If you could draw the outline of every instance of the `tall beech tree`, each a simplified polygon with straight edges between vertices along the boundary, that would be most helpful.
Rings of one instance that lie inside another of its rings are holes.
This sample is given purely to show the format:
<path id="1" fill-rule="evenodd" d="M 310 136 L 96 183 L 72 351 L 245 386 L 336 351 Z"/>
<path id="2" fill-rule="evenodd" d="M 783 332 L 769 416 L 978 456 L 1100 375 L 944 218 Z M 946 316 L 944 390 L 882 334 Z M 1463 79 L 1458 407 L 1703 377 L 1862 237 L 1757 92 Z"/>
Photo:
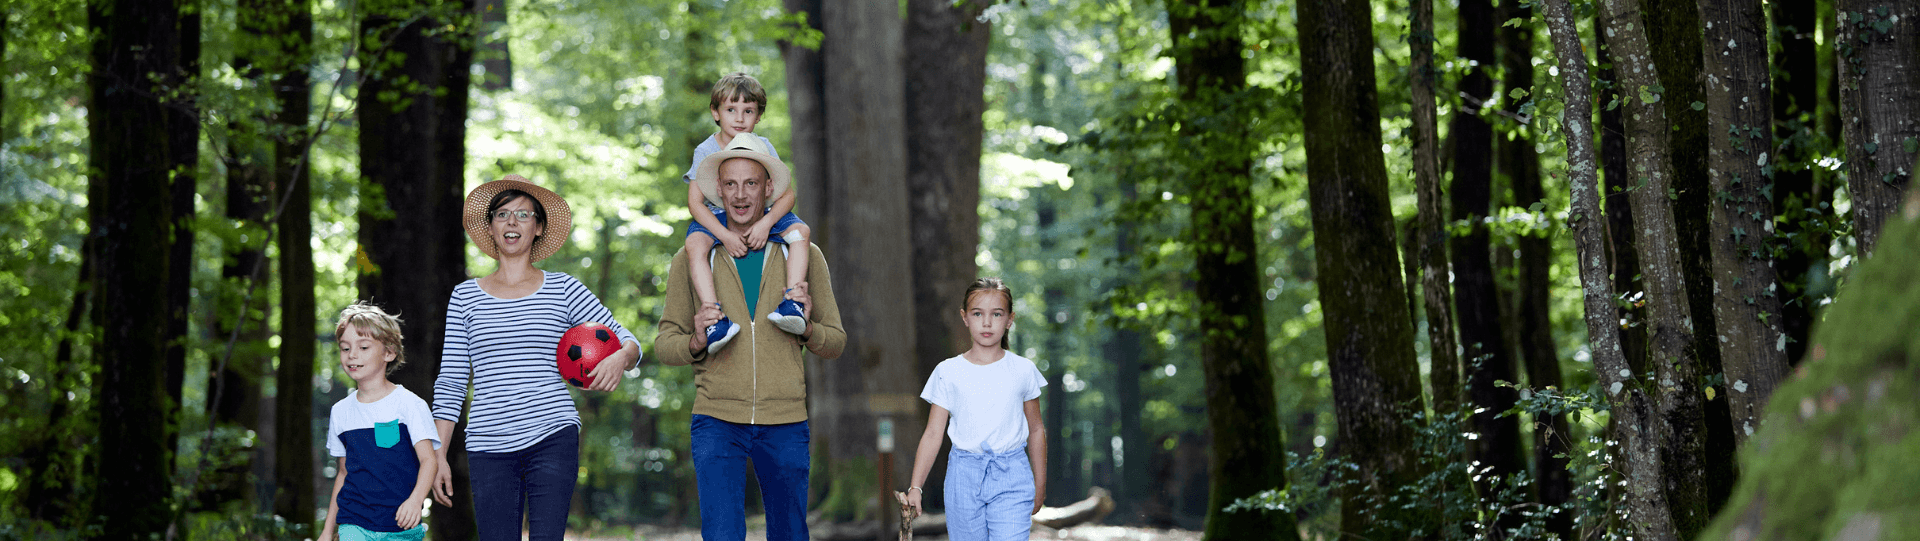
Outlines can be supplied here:
<path id="1" fill-rule="evenodd" d="M 1491 0 L 1462 0 L 1459 5 L 1459 56 L 1474 64 L 1459 81 L 1460 111 L 1453 116 L 1449 135 L 1454 152 L 1449 218 L 1456 223 L 1466 223 L 1468 230 L 1450 239 L 1456 304 L 1471 413 L 1469 427 L 1478 436 L 1469 441 L 1469 455 L 1486 469 L 1476 484 L 1486 505 L 1499 506 L 1499 482 L 1525 469 L 1521 456 L 1518 416 L 1504 415 L 1518 401 L 1517 389 L 1496 383 L 1517 381 L 1501 321 L 1489 233 L 1484 220 L 1490 215 L 1492 200 L 1493 133 L 1483 111 L 1493 100 L 1492 78 L 1488 73 L 1495 65 L 1495 39 L 1498 33 Z M 1517 524 L 1515 514 L 1502 514 L 1493 536 Z"/>
<path id="2" fill-rule="evenodd" d="M 1878 2 L 1863 0 L 1835 0 L 1837 15 L 1841 116 L 1845 136 L 1848 189 L 1852 202 L 1852 226 L 1860 255 L 1869 256 L 1874 252 L 1883 222 L 1901 205 L 1902 195 L 1912 176 L 1916 153 L 1920 153 L 1920 49 L 1916 49 L 1920 34 L 1920 6 L 1910 2 Z"/>
<path id="3" fill-rule="evenodd" d="M 1518 237 L 1513 323 L 1517 324 L 1518 347 L 1516 353 L 1526 370 L 1530 388 L 1564 388 L 1550 317 L 1552 244 L 1545 231 L 1530 231 Z M 1568 502 L 1573 488 L 1568 465 L 1573 437 L 1565 414 L 1534 417 L 1531 428 L 1536 499 L 1542 504 L 1552 507 Z M 1524 124 L 1510 126 L 1510 136 L 1496 138 L 1499 168 L 1511 186 L 1514 205 L 1531 210 L 1547 203 L 1531 128 Z M 1508 118 L 1520 119 L 1527 99 L 1517 96 L 1530 96 L 1534 89 L 1532 57 L 1535 28 L 1528 24 L 1504 25 L 1499 30 L 1500 64 L 1504 72 L 1502 85 L 1509 99 L 1504 105 Z M 1549 529 L 1565 538 L 1572 538 L 1572 518 L 1567 512 L 1548 515 Z M 1531 14 L 1513 2 L 1502 2 L 1498 20 L 1529 19 Z"/>
<path id="4" fill-rule="evenodd" d="M 270 68 L 273 96 L 278 106 L 271 119 L 274 143 L 272 169 L 274 200 L 280 206 L 276 231 L 280 262 L 277 271 L 281 286 L 279 306 L 281 344 L 275 377 L 274 432 L 274 514 L 298 518 L 316 507 L 314 491 L 301 488 L 321 484 L 314 467 L 315 448 L 313 444 L 313 378 L 316 367 L 317 339 L 312 213 L 313 207 L 307 133 L 312 103 L 312 84 L 307 68 L 312 52 L 313 18 L 310 0 L 277 0 L 261 3 L 262 36 L 278 36 L 269 48 L 284 62 Z"/>
<path id="5" fill-rule="evenodd" d="M 1603 107 L 1600 113 L 1599 146 L 1599 165 L 1604 177 L 1602 196 L 1606 222 L 1606 249 L 1613 290 L 1618 297 L 1617 316 L 1621 326 L 1620 346 L 1627 365 L 1637 372 L 1644 371 L 1647 345 L 1647 331 L 1643 295 L 1639 278 L 1639 252 L 1629 194 L 1636 181 L 1628 174 L 1625 131 L 1621 110 L 1617 107 Z M 1612 55 L 1605 32 L 1596 32 L 1598 76 L 1603 85 L 1598 94 L 1598 103 L 1613 104 L 1625 99 L 1613 69 Z M 1595 28 L 1605 28 L 1605 14 L 1596 14 Z"/>
<path id="6" fill-rule="evenodd" d="M 1209 500 L 1205 539 L 1279 539 L 1297 536 L 1293 516 L 1287 513 L 1226 513 L 1228 504 L 1267 489 L 1287 487 L 1284 435 L 1273 390 L 1274 380 L 1266 349 L 1268 343 L 1253 222 L 1252 172 L 1253 158 L 1251 115 L 1246 61 L 1242 55 L 1247 6 L 1235 0 L 1168 1 L 1167 5 L 1179 103 L 1187 121 L 1200 128 L 1181 166 L 1191 198 L 1191 231 L 1195 252 L 1195 278 L 1209 430 Z M 1384 240 L 1395 292 L 1400 286 L 1393 255 L 1394 238 L 1389 214 Z M 1403 298 L 1395 297 L 1400 308 L 1399 323 L 1406 323 Z"/>
<path id="7" fill-rule="evenodd" d="M 1452 311 L 1451 271 L 1446 250 L 1448 234 L 1444 226 L 1437 126 L 1437 107 L 1435 101 L 1436 76 L 1433 47 L 1435 42 L 1432 0 L 1413 0 L 1414 24 L 1408 38 L 1412 51 L 1412 101 L 1414 173 L 1419 211 L 1415 226 L 1415 252 L 1412 257 L 1418 260 L 1420 285 L 1427 320 L 1431 357 L 1430 379 L 1433 392 L 1432 409 L 1437 412 L 1453 412 L 1462 401 L 1461 378 L 1462 371 L 1455 338 Z"/>
<path id="8" fill-rule="evenodd" d="M 1369 4 L 1360 0 L 1341 0 L 1298 4 L 1304 130 L 1317 136 L 1305 139 L 1309 196 L 1314 234 L 1315 258 L 1341 453 L 1357 465 L 1358 484 L 1343 487 L 1341 529 L 1371 538 L 1402 538 L 1423 525 L 1421 510 L 1388 505 L 1380 509 L 1396 517 L 1369 516 L 1364 501 L 1384 502 L 1394 490 L 1419 478 L 1413 428 L 1402 421 L 1419 405 L 1421 392 L 1413 348 L 1413 332 L 1399 274 L 1381 138 Z"/>
<path id="9" fill-rule="evenodd" d="M 1713 305 L 1726 384 L 1730 426 L 1736 440 L 1743 444 L 1757 430 L 1766 400 L 1787 375 L 1786 340 L 1781 324 L 1782 304 L 1768 241 L 1773 237 L 1772 170 L 1765 166 L 1773 145 L 1771 92 L 1765 87 L 1770 78 L 1765 14 L 1759 0 L 1700 0 L 1699 9 L 1708 24 L 1702 56 L 1709 80 L 1705 96 L 1710 132 L 1729 135 L 1711 138 L 1709 175 L 1715 196 L 1712 203 Z"/>
<path id="10" fill-rule="evenodd" d="M 182 84 L 182 4 L 169 1 L 120 0 L 88 3 L 89 27 L 95 34 L 87 118 L 90 142 L 89 216 L 97 245 L 94 287 L 100 334 L 94 348 L 99 370 L 93 381 L 101 453 L 93 459 L 94 488 L 92 513 L 102 528 L 97 535 L 106 539 L 134 539 L 164 534 L 172 518 L 173 418 L 180 405 L 169 395 L 168 348 L 177 335 L 168 334 L 172 289 L 185 282 L 170 280 L 176 220 L 173 174 L 179 162 L 172 125 L 182 120 L 168 96 Z"/>
<path id="11" fill-rule="evenodd" d="M 1657 67 L 1650 54 L 1639 6 L 1631 0 L 1607 0 L 1604 6 L 1608 16 L 1606 25 L 1622 90 L 1629 163 L 1635 183 L 1630 193 L 1642 263 L 1641 274 L 1649 309 L 1650 343 L 1647 373 L 1628 374 L 1633 380 L 1624 384 L 1642 387 L 1654 397 L 1657 414 L 1647 451 L 1662 455 L 1659 470 L 1647 473 L 1668 487 L 1663 499 L 1675 533 L 1685 538 L 1694 535 L 1710 517 L 1706 452 L 1707 429 L 1700 380 L 1704 375 L 1692 338 L 1699 323 L 1691 311 L 1674 210 L 1672 148 L 1668 146 L 1668 125 Z M 1642 430 L 1649 427 L 1628 424 L 1623 430 Z M 1636 423 L 1632 414 L 1623 422 Z M 1626 449 L 1631 454 L 1642 449 Z"/>
<path id="12" fill-rule="evenodd" d="M 1663 419 L 1654 390 L 1627 361 L 1621 347 L 1620 333 L 1607 261 L 1596 178 L 1598 162 L 1593 146 L 1592 97 L 1587 61 L 1574 12 L 1568 0 L 1544 0 L 1544 18 L 1550 34 L 1563 91 L 1562 132 L 1568 147 L 1567 169 L 1571 195 L 1570 224 L 1574 232 L 1583 291 L 1584 319 L 1597 378 L 1607 395 L 1619 439 L 1617 466 L 1625 477 L 1623 504 L 1631 518 L 1633 531 L 1645 539 L 1678 539 L 1668 507 L 1667 483 L 1664 474 Z M 1604 36 L 1617 25 L 1604 12 L 1597 33 Z"/>

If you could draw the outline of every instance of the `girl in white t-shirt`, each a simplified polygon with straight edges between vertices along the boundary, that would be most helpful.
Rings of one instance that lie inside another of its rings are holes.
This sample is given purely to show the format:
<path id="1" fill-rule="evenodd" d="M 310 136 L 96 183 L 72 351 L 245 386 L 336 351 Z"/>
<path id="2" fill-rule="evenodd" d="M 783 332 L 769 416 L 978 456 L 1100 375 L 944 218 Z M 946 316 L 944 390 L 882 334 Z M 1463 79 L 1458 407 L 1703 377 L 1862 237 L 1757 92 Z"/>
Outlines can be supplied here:
<path id="1" fill-rule="evenodd" d="M 1031 528 L 1031 515 L 1039 510 L 1046 488 L 1046 430 L 1040 415 L 1039 396 L 1046 381 L 1032 361 L 1007 351 L 1006 333 L 1013 328 L 1012 294 L 997 277 L 978 279 L 967 289 L 962 316 L 972 342 L 969 351 L 938 364 L 920 396 L 932 405 L 928 421 L 916 452 L 912 481 L 905 497 L 914 517 L 920 515 L 924 482 L 945 436 L 953 439 L 943 491 L 950 539 L 955 541 L 1028 539 Z"/>

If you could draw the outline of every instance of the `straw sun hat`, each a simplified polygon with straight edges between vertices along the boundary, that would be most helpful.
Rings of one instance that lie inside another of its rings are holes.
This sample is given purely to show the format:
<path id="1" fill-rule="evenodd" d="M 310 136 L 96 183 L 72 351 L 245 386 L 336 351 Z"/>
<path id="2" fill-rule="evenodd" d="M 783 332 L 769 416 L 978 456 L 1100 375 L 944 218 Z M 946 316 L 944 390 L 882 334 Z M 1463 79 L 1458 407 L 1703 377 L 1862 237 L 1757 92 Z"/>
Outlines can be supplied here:
<path id="1" fill-rule="evenodd" d="M 488 205 L 498 193 L 511 189 L 517 189 L 530 195 L 539 202 L 545 213 L 545 234 L 537 238 L 531 248 L 531 262 L 538 262 L 556 253 L 570 235 L 572 226 L 570 208 L 564 199 L 554 192 L 534 184 L 521 175 L 509 174 L 503 178 L 485 183 L 477 187 L 467 195 L 463 212 L 463 226 L 470 239 L 483 254 L 498 260 L 499 255 L 490 230 L 492 218 L 488 214 Z"/>

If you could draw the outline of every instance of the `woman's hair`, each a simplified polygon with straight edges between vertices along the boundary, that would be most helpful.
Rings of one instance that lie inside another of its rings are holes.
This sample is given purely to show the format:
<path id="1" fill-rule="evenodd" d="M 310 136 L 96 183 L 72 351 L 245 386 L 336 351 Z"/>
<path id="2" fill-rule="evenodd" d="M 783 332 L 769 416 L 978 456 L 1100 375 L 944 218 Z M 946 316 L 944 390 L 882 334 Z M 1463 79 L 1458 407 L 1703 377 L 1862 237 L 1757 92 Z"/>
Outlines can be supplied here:
<path id="1" fill-rule="evenodd" d="M 382 343 L 384 347 L 395 354 L 395 360 L 386 367 L 386 374 L 390 375 L 405 364 L 404 350 L 402 343 L 403 337 L 400 318 L 364 301 L 357 301 L 341 311 L 335 330 L 336 341 L 341 336 L 349 325 L 356 326 L 372 338 Z"/>
<path id="2" fill-rule="evenodd" d="M 489 203 L 486 214 L 488 221 L 492 220 L 495 213 L 506 204 L 523 197 L 529 200 L 533 206 L 536 223 L 543 227 L 547 224 L 547 217 L 544 207 L 540 201 L 527 192 L 516 189 L 510 188 L 496 193 Z M 537 244 L 543 236 L 536 235 L 531 244 Z"/>
<path id="3" fill-rule="evenodd" d="M 967 309 L 978 295 L 998 293 L 1006 300 L 1009 312 L 1011 314 L 1013 302 L 1013 296 L 1010 290 L 1000 278 L 994 277 L 978 278 L 967 288 L 963 301 L 963 311 Z M 1009 345 L 1009 334 L 1002 334 L 1001 348 L 1006 349 Z"/>

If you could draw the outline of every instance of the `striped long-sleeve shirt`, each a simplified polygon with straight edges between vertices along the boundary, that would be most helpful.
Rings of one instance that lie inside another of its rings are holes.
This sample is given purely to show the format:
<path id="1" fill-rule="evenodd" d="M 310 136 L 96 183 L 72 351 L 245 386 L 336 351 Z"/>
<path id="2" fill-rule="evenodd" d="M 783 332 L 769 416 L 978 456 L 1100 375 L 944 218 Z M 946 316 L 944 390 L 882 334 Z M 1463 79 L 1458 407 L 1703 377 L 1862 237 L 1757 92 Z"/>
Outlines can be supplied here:
<path id="1" fill-rule="evenodd" d="M 554 353 L 561 337 L 570 327 L 587 322 L 599 322 L 611 328 L 622 341 L 637 341 L 580 281 L 565 273 L 545 272 L 542 287 L 530 296 L 503 300 L 484 291 L 473 279 L 456 286 L 448 304 L 446 332 L 440 370 L 435 383 L 432 413 L 436 420 L 458 421 L 470 385 L 474 394 L 466 432 L 466 450 L 480 452 L 510 452 L 526 448 L 568 425 L 579 426 L 581 422 L 565 381 L 559 375 Z"/>

